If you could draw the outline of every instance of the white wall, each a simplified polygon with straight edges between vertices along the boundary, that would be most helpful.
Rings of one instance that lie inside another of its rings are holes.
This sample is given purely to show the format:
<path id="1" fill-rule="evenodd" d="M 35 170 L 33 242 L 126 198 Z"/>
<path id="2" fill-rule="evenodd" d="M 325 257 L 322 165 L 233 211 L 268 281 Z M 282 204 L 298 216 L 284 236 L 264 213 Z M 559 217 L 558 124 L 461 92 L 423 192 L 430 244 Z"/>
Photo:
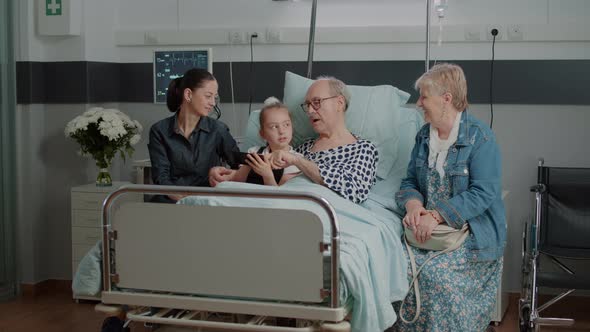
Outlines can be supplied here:
<path id="1" fill-rule="evenodd" d="M 32 0 L 18 1 L 16 58 L 20 61 L 71 61 L 152 62 L 152 49 L 187 45 L 166 45 L 173 36 L 194 35 L 194 41 L 206 40 L 214 50 L 214 61 L 246 61 L 250 58 L 248 45 L 226 45 L 226 31 L 233 29 L 245 32 L 254 29 L 278 28 L 289 43 L 255 45 L 255 58 L 260 61 L 305 61 L 307 56 L 306 37 L 311 1 L 275 2 L 268 0 L 130 0 L 83 1 L 81 36 L 65 37 L 40 37 L 36 31 Z M 69 187 L 94 181 L 96 169 L 92 162 L 77 156 L 75 144 L 63 136 L 63 128 L 69 120 L 92 105 L 77 104 L 73 105 L 18 105 L 17 110 L 19 184 L 19 255 L 20 273 L 22 282 L 35 282 L 50 278 L 70 279 L 70 217 Z M 496 44 L 496 59 L 590 59 L 590 29 L 581 30 L 590 11 L 590 0 L 450 0 L 445 22 L 445 42 L 442 47 L 432 44 L 432 59 L 490 59 L 490 42 L 468 42 L 462 40 L 465 28 L 483 32 L 489 24 L 500 24 L 503 28 L 518 23 L 524 28 L 524 42 L 500 41 Z M 508 290 L 517 291 L 519 281 L 519 237 L 522 222 L 530 216 L 531 198 L 527 188 L 535 181 L 536 157 L 544 156 L 548 164 L 590 166 L 586 145 L 590 136 L 584 125 L 590 123 L 590 106 L 496 105 L 494 125 L 503 154 L 504 187 L 511 192 L 508 199 L 509 233 L 505 269 Z M 319 0 L 316 60 L 424 60 L 424 1 L 412 0 L 385 1 Z M 111 104 L 141 122 L 147 130 L 152 123 L 170 114 L 159 105 L 139 103 Z M 241 136 L 248 106 L 225 104 L 223 117 L 235 135 Z M 114 178 L 132 179 L 131 167 L 120 162 L 113 167 Z M 146 134 L 137 147 L 135 159 L 147 158 Z M 477 116 L 488 121 L 488 105 L 473 105 L 472 109 Z M 162 37 L 157 44 L 143 42 L 146 31 Z M 334 43 L 344 35 L 351 37 L 356 43 Z M 140 35 L 141 44 L 132 43 Z M 360 42 L 364 37 L 374 42 Z M 385 42 L 389 33 L 392 42 Z"/>

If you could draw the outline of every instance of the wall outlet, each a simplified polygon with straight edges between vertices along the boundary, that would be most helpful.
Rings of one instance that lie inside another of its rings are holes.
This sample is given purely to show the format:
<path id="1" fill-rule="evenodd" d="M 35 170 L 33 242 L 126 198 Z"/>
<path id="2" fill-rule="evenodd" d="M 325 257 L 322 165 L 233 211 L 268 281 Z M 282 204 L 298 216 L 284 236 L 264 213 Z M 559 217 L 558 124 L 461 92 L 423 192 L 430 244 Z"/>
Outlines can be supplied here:
<path id="1" fill-rule="evenodd" d="M 268 28 L 266 31 L 266 42 L 269 43 L 273 43 L 277 44 L 281 42 L 281 33 L 280 29 L 276 28 Z"/>
<path id="2" fill-rule="evenodd" d="M 480 26 L 472 25 L 468 26 L 466 26 L 464 30 L 464 36 L 466 41 L 480 41 L 481 39 L 481 30 Z"/>
<path id="3" fill-rule="evenodd" d="M 233 30 L 228 32 L 228 42 L 233 45 L 238 44 L 243 44 L 245 41 L 245 36 L 243 32 L 239 30 Z"/>
<path id="4" fill-rule="evenodd" d="M 508 40 L 517 41 L 522 41 L 524 38 L 522 25 L 517 24 L 507 25 L 507 38 Z"/>
<path id="5" fill-rule="evenodd" d="M 250 43 L 250 39 L 252 38 L 252 42 L 253 44 L 262 43 L 265 41 L 265 34 L 262 29 L 249 29 L 246 33 L 246 43 L 248 44 Z"/>
<path id="6" fill-rule="evenodd" d="M 487 25 L 486 30 L 486 39 L 490 41 L 493 40 L 492 30 L 495 29 L 499 30 L 498 31 L 498 34 L 497 34 L 495 39 L 496 41 L 504 39 L 503 38 L 503 29 L 501 25 L 497 24 L 490 24 L 492 25 Z"/>

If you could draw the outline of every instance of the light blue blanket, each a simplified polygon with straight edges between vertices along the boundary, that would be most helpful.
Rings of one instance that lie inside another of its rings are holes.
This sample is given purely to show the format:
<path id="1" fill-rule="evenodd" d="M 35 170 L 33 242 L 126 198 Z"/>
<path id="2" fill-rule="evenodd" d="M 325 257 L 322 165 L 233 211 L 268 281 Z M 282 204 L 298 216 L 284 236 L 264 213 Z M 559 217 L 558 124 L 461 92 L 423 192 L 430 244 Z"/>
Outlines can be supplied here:
<path id="1" fill-rule="evenodd" d="M 336 211 L 340 227 L 341 243 L 340 261 L 341 279 L 341 303 L 352 303 L 351 325 L 353 331 L 371 332 L 384 331 L 396 321 L 396 315 L 390 303 L 402 300 L 408 290 L 408 284 L 406 276 L 407 264 L 402 251 L 401 234 L 401 222 L 397 215 L 385 209 L 380 209 L 369 201 L 363 205 L 371 206 L 371 210 L 342 198 L 327 188 L 311 183 L 306 177 L 300 176 L 291 180 L 281 187 L 262 186 L 244 183 L 230 182 L 220 183 L 219 188 L 259 190 L 284 190 L 314 193 L 327 199 Z M 320 216 L 325 216 L 323 210 L 311 202 L 276 199 L 204 197 L 193 196 L 182 199 L 179 204 L 196 205 L 250 207 L 264 207 L 312 210 Z M 330 226 L 327 218 L 321 218 L 324 225 L 324 237 L 329 240 Z"/>

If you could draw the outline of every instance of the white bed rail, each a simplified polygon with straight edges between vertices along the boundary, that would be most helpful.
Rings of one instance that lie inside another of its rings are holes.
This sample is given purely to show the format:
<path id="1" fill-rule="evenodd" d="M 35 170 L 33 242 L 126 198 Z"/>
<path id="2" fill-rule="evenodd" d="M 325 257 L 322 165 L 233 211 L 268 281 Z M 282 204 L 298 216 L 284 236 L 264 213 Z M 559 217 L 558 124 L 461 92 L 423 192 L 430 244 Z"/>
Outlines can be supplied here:
<path id="1" fill-rule="evenodd" d="M 323 292 L 322 297 L 330 296 L 330 305 L 332 309 L 340 308 L 339 287 L 339 228 L 337 218 L 334 209 L 326 199 L 314 194 L 285 191 L 265 190 L 254 190 L 218 189 L 194 187 L 162 186 L 148 185 L 128 185 L 112 193 L 104 200 L 102 213 L 103 229 L 103 272 L 103 291 L 113 294 L 112 283 L 117 283 L 117 275 L 112 273 L 111 269 L 112 265 L 110 251 L 111 243 L 117 236 L 112 226 L 113 207 L 119 198 L 125 194 L 136 193 L 163 195 L 174 194 L 197 196 L 230 197 L 239 197 L 273 199 L 289 199 L 310 201 L 316 203 L 324 210 L 330 221 L 330 244 L 321 245 L 320 251 L 329 249 L 331 254 L 331 264 L 330 269 L 331 275 L 329 292 Z"/>

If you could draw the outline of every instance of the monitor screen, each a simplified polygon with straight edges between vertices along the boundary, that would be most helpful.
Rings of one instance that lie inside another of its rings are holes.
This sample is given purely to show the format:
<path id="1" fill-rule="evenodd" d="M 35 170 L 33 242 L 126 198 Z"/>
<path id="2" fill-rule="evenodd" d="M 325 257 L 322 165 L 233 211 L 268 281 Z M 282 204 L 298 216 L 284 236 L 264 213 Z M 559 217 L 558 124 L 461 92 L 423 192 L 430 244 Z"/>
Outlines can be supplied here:
<path id="1" fill-rule="evenodd" d="M 195 49 L 191 50 L 158 50 L 154 52 L 154 103 L 165 103 L 167 88 L 171 80 L 181 76 L 188 70 L 196 67 L 206 69 L 212 73 L 212 64 L 211 49 Z"/>

